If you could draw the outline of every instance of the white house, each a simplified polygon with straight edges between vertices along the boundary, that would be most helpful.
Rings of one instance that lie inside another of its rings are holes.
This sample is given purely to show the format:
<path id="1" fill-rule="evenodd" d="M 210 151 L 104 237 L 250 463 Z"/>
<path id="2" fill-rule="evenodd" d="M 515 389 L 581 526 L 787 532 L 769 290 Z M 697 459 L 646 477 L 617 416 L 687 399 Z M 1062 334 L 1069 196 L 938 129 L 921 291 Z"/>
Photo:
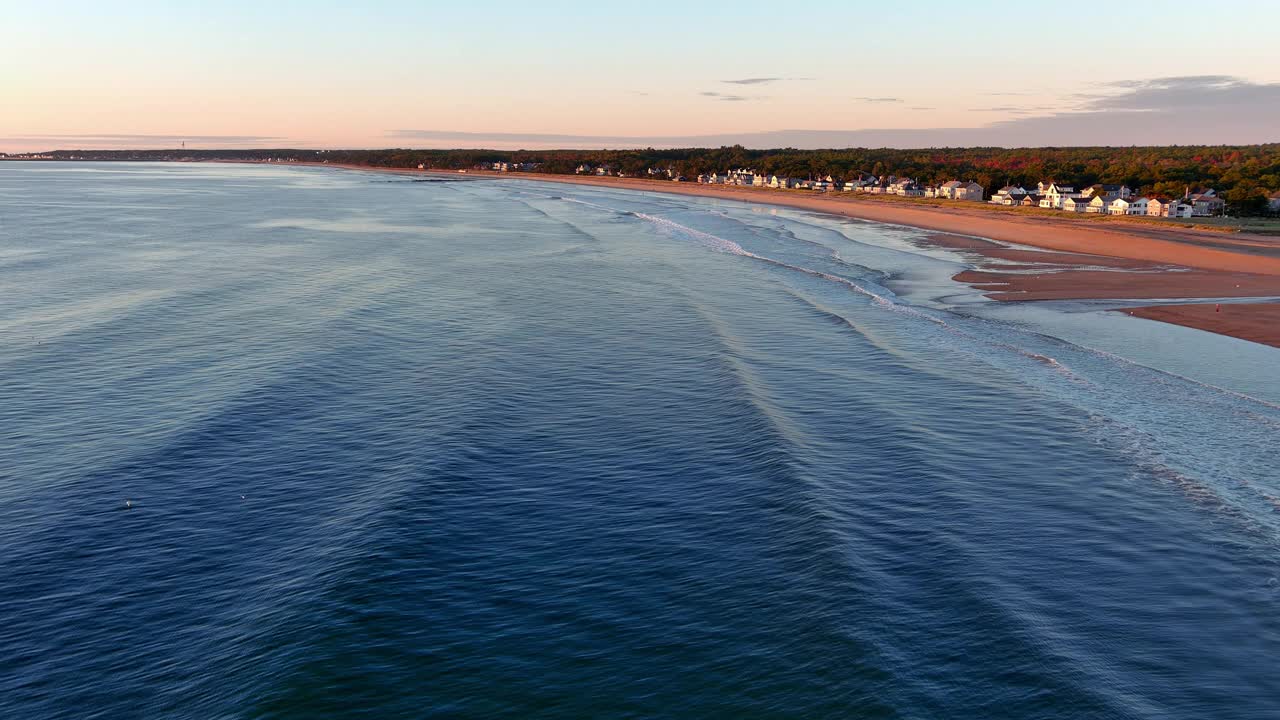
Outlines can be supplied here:
<path id="1" fill-rule="evenodd" d="M 1002 188 L 995 193 L 990 201 L 993 204 L 1008 206 L 1016 206 L 1021 204 L 1023 198 L 1027 196 L 1028 192 L 1023 188 L 1009 185 Z"/>
<path id="2" fill-rule="evenodd" d="M 1095 195 L 1090 198 L 1085 210 L 1085 212 L 1095 214 L 1108 214 L 1109 208 L 1111 201 L 1100 195 Z"/>
<path id="3" fill-rule="evenodd" d="M 922 197 L 926 194 L 924 188 L 916 182 L 909 179 L 905 179 L 900 181 L 893 186 L 893 192 L 899 196 L 910 197 Z"/>
<path id="4" fill-rule="evenodd" d="M 984 187 L 974 182 L 963 182 L 954 180 L 940 185 L 937 192 L 937 197 L 959 200 L 983 201 Z"/>
<path id="5" fill-rule="evenodd" d="M 1106 209 L 1107 214 L 1114 215 L 1145 215 L 1148 198 L 1123 198 L 1117 197 L 1108 203 Z"/>
<path id="6" fill-rule="evenodd" d="M 1086 212 L 1089 205 L 1092 200 L 1090 198 L 1074 197 L 1065 197 L 1062 201 L 1061 209 L 1067 212 L 1082 213 Z M 1042 207 L 1044 207 L 1043 202 L 1042 200 Z"/>
<path id="7" fill-rule="evenodd" d="M 1055 209 L 1066 209 L 1065 200 L 1083 198 L 1082 194 L 1075 192 L 1073 186 L 1061 185 L 1053 182 L 1047 183 L 1042 182 L 1037 186 L 1043 196 L 1039 207 Z"/>
<path id="8" fill-rule="evenodd" d="M 1151 199 L 1146 197 L 1126 200 L 1122 199 L 1113 200 L 1113 210 L 1116 206 L 1116 203 L 1125 203 L 1125 212 L 1122 214 L 1131 215 L 1140 215 L 1144 216 L 1148 214 L 1148 210 Z"/>

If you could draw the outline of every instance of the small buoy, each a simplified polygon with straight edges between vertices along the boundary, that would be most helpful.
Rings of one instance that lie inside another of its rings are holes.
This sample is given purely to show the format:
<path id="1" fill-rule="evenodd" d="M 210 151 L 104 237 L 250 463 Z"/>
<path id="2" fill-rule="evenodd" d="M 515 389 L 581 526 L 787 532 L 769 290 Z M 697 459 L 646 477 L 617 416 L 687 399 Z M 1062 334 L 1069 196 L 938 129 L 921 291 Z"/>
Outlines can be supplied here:
<path id="1" fill-rule="evenodd" d="M 131 509 L 132 505 L 130 500 L 126 500 L 126 509 Z"/>

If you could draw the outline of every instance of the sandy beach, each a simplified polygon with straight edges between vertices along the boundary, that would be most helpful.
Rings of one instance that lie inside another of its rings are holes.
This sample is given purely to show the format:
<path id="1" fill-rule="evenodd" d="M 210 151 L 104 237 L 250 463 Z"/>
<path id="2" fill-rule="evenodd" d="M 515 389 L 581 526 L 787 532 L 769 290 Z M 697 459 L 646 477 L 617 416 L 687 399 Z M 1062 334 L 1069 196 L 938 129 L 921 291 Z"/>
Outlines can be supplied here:
<path id="1" fill-rule="evenodd" d="M 955 279 L 983 290 L 995 301 L 1086 299 L 1206 299 L 1236 297 L 1274 298 L 1280 295 L 1280 237 L 1120 222 L 1107 218 L 1021 214 L 974 203 L 943 206 L 866 197 L 742 187 L 727 187 L 627 178 L 471 171 L 465 173 L 316 163 L 296 163 L 398 173 L 521 179 L 684 195 L 781 206 L 937 231 L 921 241 L 965 255 L 976 268 L 956 274 Z M 1174 323 L 1280 347 L 1280 303 L 1231 304 L 1231 312 L 1215 312 L 1211 303 L 1148 307 L 1130 311 L 1133 316 Z"/>

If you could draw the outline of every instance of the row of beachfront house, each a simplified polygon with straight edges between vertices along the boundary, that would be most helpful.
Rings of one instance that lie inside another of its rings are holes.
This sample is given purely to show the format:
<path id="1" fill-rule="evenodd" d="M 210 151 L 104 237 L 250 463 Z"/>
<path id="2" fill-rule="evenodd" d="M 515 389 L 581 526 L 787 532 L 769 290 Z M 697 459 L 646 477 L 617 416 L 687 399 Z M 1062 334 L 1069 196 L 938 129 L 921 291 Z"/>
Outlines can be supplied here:
<path id="1" fill-rule="evenodd" d="M 1225 201 L 1212 189 L 1186 193 L 1180 200 L 1157 196 L 1138 196 L 1125 185 L 1099 184 L 1080 189 L 1050 181 L 1038 183 L 1034 190 L 1011 185 L 1000 189 L 991 196 L 989 203 L 1006 206 L 1035 207 L 1078 213 L 1117 215 L 1138 215 L 1179 218 L 1222 215 L 1225 209 Z M 863 173 L 841 182 L 831 176 L 803 179 L 761 173 L 743 168 L 699 175 L 695 181 L 704 184 L 760 187 L 776 189 L 802 189 L 823 192 L 847 192 L 981 202 L 986 200 L 985 188 L 977 182 L 956 180 L 936 185 L 920 183 L 910 178 L 891 175 L 879 176 Z M 578 174 L 626 176 L 606 166 L 579 165 Z M 663 170 L 651 168 L 645 174 L 681 182 L 687 180 L 670 168 Z M 1280 202 L 1273 196 L 1271 200 L 1272 209 L 1280 211 Z"/>
<path id="2" fill-rule="evenodd" d="M 723 173 L 712 173 L 700 175 L 695 179 L 700 183 L 762 187 L 777 189 L 804 189 L 822 192 L 849 192 L 910 197 L 940 198 L 981 202 L 984 198 L 985 189 L 976 182 L 955 180 L 939 185 L 926 185 L 909 178 L 889 175 L 879 177 L 863 173 L 854 178 L 840 181 L 829 175 L 816 178 L 803 179 L 760 173 L 744 168 Z"/>
<path id="3" fill-rule="evenodd" d="M 1138 197 L 1129 187 L 1122 185 L 1100 184 L 1077 190 L 1073 187 L 1055 182 L 1040 182 L 1034 191 L 1017 186 L 1007 186 L 995 192 L 990 203 L 1007 206 L 1037 207 L 1067 212 L 1116 215 L 1138 215 L 1181 218 L 1222 215 L 1226 203 L 1211 189 L 1193 193 L 1189 191 L 1180 199 L 1152 196 Z"/>

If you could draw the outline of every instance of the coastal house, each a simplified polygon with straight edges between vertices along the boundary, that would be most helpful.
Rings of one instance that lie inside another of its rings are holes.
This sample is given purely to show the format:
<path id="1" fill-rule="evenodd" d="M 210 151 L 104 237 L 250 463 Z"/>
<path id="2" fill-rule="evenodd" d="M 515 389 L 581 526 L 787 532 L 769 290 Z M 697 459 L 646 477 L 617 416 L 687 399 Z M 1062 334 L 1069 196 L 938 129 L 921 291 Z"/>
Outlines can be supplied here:
<path id="1" fill-rule="evenodd" d="M 1175 203 L 1172 199 L 1157 197 L 1147 198 L 1146 215 L 1152 217 L 1168 217 L 1170 210 Z"/>
<path id="2" fill-rule="evenodd" d="M 1276 191 L 1268 195 L 1268 207 L 1271 212 L 1280 212 L 1280 191 Z"/>
<path id="3" fill-rule="evenodd" d="M 1061 209 L 1067 212 L 1080 213 L 1085 213 L 1092 199 L 1075 196 L 1071 196 L 1063 199 Z"/>
<path id="4" fill-rule="evenodd" d="M 1113 200 L 1113 214 L 1139 215 L 1144 216 L 1148 214 L 1148 207 L 1152 198 L 1144 197 L 1139 198 L 1121 199 Z M 1124 202 L 1125 213 L 1115 213 L 1116 203 Z"/>
<path id="5" fill-rule="evenodd" d="M 592 166 L 585 164 L 579 164 L 575 170 L 575 174 L 591 174 L 593 170 Z"/>
<path id="6" fill-rule="evenodd" d="M 1085 190 L 1085 194 L 1090 197 L 1101 197 L 1105 200 L 1110 201 L 1118 198 L 1129 199 L 1132 195 L 1131 189 L 1124 185 L 1108 184 L 1096 184 Z"/>
<path id="7" fill-rule="evenodd" d="M 1039 207 L 1053 209 L 1065 209 L 1065 200 L 1070 199 L 1081 198 L 1082 194 L 1075 192 L 1074 187 L 1051 182 L 1047 183 L 1042 182 L 1037 185 L 1038 193 L 1043 196 Z"/>
<path id="8" fill-rule="evenodd" d="M 1148 198 L 1126 198 L 1118 197 L 1111 200 L 1106 207 L 1106 213 L 1112 215 L 1145 215 Z"/>
<path id="9" fill-rule="evenodd" d="M 1225 210 L 1225 201 L 1217 195 L 1215 190 L 1210 189 L 1188 195 L 1184 200 L 1193 207 L 1193 216 L 1214 216 L 1223 214 Z"/>
<path id="10" fill-rule="evenodd" d="M 1020 205 L 1023 207 L 1039 207 L 1040 203 L 1043 199 L 1042 195 L 1030 193 L 1022 199 Z"/>
<path id="11" fill-rule="evenodd" d="M 889 180 L 882 178 L 873 183 L 864 187 L 863 192 L 870 194 L 888 194 L 888 190 L 890 186 Z"/>
<path id="12" fill-rule="evenodd" d="M 1006 206 L 1017 206 L 1021 204 L 1023 198 L 1028 195 L 1028 191 L 1021 187 L 1009 185 L 1002 188 L 997 191 L 993 195 L 989 203 Z"/>
<path id="13" fill-rule="evenodd" d="M 1111 201 L 1102 195 L 1095 195 L 1089 198 L 1085 210 L 1086 213 L 1099 214 L 1108 214 Z"/>
<path id="14" fill-rule="evenodd" d="M 1147 205 L 1147 216 L 1152 217 L 1191 218 L 1193 211 L 1193 206 L 1185 201 L 1162 198 L 1151 198 Z"/>
<path id="15" fill-rule="evenodd" d="M 905 179 L 900 181 L 893 186 L 893 194 L 905 197 L 925 197 L 925 187 L 914 181 L 909 179 Z"/>
<path id="16" fill-rule="evenodd" d="M 955 180 L 939 185 L 938 197 L 955 200 L 982 201 L 984 194 L 984 188 L 975 182 L 965 182 Z"/>
<path id="17" fill-rule="evenodd" d="M 920 189 L 920 195 L 923 195 L 922 189 L 910 178 L 902 177 L 904 178 L 896 178 L 889 186 L 887 192 L 889 194 L 901 196 L 910 196 L 915 195 L 915 190 Z"/>

